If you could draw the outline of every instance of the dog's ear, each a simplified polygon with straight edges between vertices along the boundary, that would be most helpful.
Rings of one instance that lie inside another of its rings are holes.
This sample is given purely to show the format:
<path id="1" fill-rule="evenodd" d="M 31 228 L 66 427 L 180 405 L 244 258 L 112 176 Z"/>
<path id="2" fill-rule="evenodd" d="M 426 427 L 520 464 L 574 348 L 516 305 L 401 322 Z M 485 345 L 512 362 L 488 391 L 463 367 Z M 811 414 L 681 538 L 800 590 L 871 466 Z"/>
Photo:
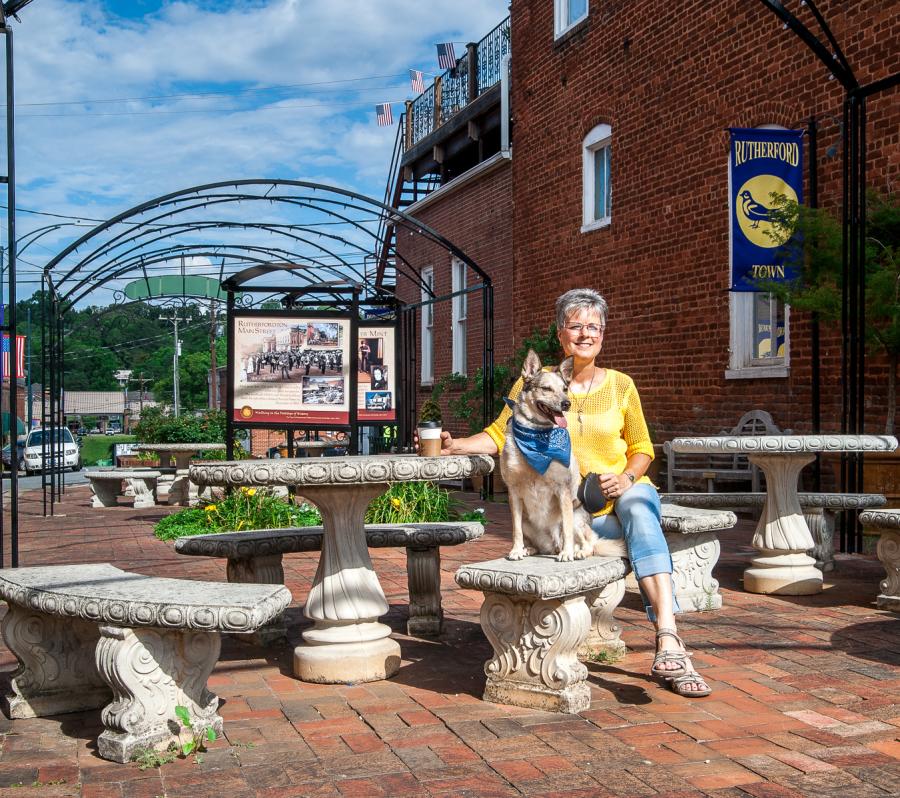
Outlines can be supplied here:
<path id="1" fill-rule="evenodd" d="M 529 351 L 524 362 L 522 372 L 522 377 L 525 382 L 527 382 L 535 377 L 541 370 L 541 364 L 538 356 L 531 348 Z"/>
<path id="2" fill-rule="evenodd" d="M 571 382 L 574 370 L 574 358 L 570 356 L 565 359 L 560 365 L 558 369 L 559 374 L 567 384 Z"/>

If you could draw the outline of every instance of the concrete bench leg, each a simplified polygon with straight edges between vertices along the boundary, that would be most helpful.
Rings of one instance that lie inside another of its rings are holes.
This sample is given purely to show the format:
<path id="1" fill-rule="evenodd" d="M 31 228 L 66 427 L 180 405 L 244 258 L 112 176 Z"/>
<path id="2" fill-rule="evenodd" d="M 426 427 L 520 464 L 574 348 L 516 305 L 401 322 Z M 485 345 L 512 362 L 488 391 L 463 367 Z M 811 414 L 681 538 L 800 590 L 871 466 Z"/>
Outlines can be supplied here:
<path id="1" fill-rule="evenodd" d="M 440 549 L 437 547 L 425 549 L 414 549 L 406 548 L 409 601 L 409 616 L 406 630 L 409 635 L 439 635 L 442 627 L 443 614 L 441 600 L 440 577 Z"/>
<path id="2" fill-rule="evenodd" d="M 177 472 L 169 488 L 168 496 L 167 500 L 169 505 L 189 506 L 190 502 L 190 482 L 187 471 L 183 472 Z"/>
<path id="3" fill-rule="evenodd" d="M 876 601 L 877 608 L 900 612 L 900 532 L 883 528 L 876 549 L 877 557 L 884 567 L 886 572 L 886 578 L 880 582 L 879 587 L 880 591 Z"/>
<path id="4" fill-rule="evenodd" d="M 673 562 L 674 569 L 673 578 L 674 592 L 682 612 L 692 612 L 716 610 L 722 608 L 722 597 L 719 591 L 719 583 L 713 576 L 713 570 L 719 558 L 720 546 L 716 531 L 687 534 L 670 533 L 666 536 Z"/>
<path id="5" fill-rule="evenodd" d="M 588 657 L 593 654 L 602 653 L 613 659 L 619 659 L 627 653 L 627 649 L 620 637 L 621 629 L 613 617 L 614 611 L 621 601 L 625 592 L 625 580 L 621 579 L 607 585 L 602 591 L 588 594 L 586 598 L 590 610 L 591 618 L 590 628 L 587 637 L 579 649 L 578 654 L 583 657 Z"/>
<path id="6" fill-rule="evenodd" d="M 141 508 L 152 507 L 156 505 L 157 477 L 146 477 L 134 476 L 128 478 L 127 481 L 131 488 L 134 498 L 134 508 Z"/>
<path id="7" fill-rule="evenodd" d="M 96 667 L 113 692 L 113 701 L 102 710 L 103 732 L 97 740 L 100 757 L 120 763 L 129 762 L 137 751 L 144 748 L 163 749 L 180 739 L 182 730 L 174 708 L 180 704 L 188 709 L 193 727 L 198 732 L 211 727 L 221 734 L 223 721 L 217 713 L 219 698 L 207 689 L 207 681 L 220 653 L 220 635 L 216 632 L 151 628 L 129 628 L 101 625 L 96 654 Z"/>
<path id="8" fill-rule="evenodd" d="M 99 708 L 110 701 L 111 692 L 97 671 L 95 663 L 95 650 L 99 636 L 96 624 L 76 619 L 51 616 L 10 603 L 2 624 L 2 638 L 19 662 L 10 682 L 11 692 L 3 696 L 4 706 L 10 718 L 30 718 Z"/>
<path id="9" fill-rule="evenodd" d="M 93 494 L 92 507 L 96 508 L 117 506 L 119 502 L 117 498 L 121 490 L 121 482 L 114 480 L 92 480 L 90 485 Z"/>
<path id="10" fill-rule="evenodd" d="M 494 657 L 484 665 L 487 676 L 484 700 L 537 709 L 577 714 L 590 706 L 590 689 L 587 683 L 587 669 L 577 658 L 577 653 L 588 634 L 591 617 L 584 595 L 561 599 L 536 599 L 486 592 L 480 615 L 481 626 L 494 650 Z"/>
<path id="11" fill-rule="evenodd" d="M 274 584 L 284 585 L 283 557 L 281 553 L 240 559 L 228 559 L 226 568 L 227 582 L 234 583 Z M 286 637 L 287 631 L 283 615 L 279 615 L 256 632 L 248 635 L 239 635 L 238 639 L 256 645 L 265 646 Z"/>
<path id="12" fill-rule="evenodd" d="M 833 513 L 823 508 L 806 507 L 803 511 L 804 518 L 811 532 L 815 545 L 808 553 L 816 560 L 815 567 L 825 572 L 831 571 L 835 568 L 834 548 L 833 535 L 834 537 L 835 518 Z"/>

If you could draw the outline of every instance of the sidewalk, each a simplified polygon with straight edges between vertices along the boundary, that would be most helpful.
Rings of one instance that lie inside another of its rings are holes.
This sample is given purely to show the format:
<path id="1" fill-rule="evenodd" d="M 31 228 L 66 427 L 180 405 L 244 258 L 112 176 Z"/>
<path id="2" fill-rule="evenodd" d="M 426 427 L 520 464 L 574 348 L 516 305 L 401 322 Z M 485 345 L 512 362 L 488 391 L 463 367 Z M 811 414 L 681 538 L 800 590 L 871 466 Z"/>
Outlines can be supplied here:
<path id="1" fill-rule="evenodd" d="M 280 798 L 296 796 L 604 796 L 737 797 L 824 796 L 859 798 L 900 795 L 900 617 L 873 608 L 881 567 L 873 558 L 839 555 L 836 571 L 826 575 L 826 591 L 815 597 L 764 597 L 741 592 L 740 574 L 750 555 L 751 521 L 722 535 L 723 554 L 715 574 L 722 584 L 725 606 L 721 611 L 680 616 L 680 630 L 715 693 L 706 699 L 680 699 L 647 675 L 653 653 L 652 634 L 636 594 L 629 592 L 617 613 L 630 654 L 615 664 L 588 663 L 593 703 L 580 717 L 536 712 L 482 702 L 483 665 L 492 652 L 477 623 L 481 594 L 457 589 L 452 576 L 459 564 L 502 556 L 509 548 L 509 518 L 506 504 L 485 504 L 490 523 L 482 541 L 442 551 L 445 633 L 437 640 L 405 636 L 406 594 L 405 551 L 380 549 L 370 552 L 392 610 L 386 618 L 401 646 L 404 662 L 391 680 L 359 685 L 309 685 L 291 677 L 292 648 L 305 624 L 301 609 L 315 569 L 316 555 L 287 555 L 285 580 L 295 599 L 287 617 L 294 630 L 290 643 L 267 651 L 226 638 L 210 686 L 221 698 L 226 738 L 215 742 L 197 765 L 188 758 L 147 771 L 98 759 L 93 742 L 100 730 L 99 711 L 13 722 L 0 715 L 0 796 L 25 796 Z M 41 493 L 23 493 L 20 514 L 20 565 L 105 561 L 140 573 L 209 580 L 225 579 L 225 562 L 174 555 L 173 545 L 152 538 L 152 526 L 168 509 L 90 508 L 87 488 L 69 488 L 55 518 L 41 518 Z M 0 644 L 0 676 L 7 680 L 15 659 Z"/>

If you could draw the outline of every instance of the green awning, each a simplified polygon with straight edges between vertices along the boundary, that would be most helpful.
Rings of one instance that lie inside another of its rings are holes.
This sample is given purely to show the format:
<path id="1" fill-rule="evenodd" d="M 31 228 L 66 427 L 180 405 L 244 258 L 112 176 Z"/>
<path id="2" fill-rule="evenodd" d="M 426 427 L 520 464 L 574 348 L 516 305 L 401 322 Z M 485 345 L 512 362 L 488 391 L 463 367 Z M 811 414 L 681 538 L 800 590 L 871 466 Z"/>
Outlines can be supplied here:
<path id="1" fill-rule="evenodd" d="M 9 413 L 4 411 L 0 415 L 0 434 L 5 438 L 8 434 L 10 420 L 9 417 Z M 27 430 L 25 425 L 21 419 L 17 417 L 16 419 L 17 435 L 23 435 L 27 433 Z"/>

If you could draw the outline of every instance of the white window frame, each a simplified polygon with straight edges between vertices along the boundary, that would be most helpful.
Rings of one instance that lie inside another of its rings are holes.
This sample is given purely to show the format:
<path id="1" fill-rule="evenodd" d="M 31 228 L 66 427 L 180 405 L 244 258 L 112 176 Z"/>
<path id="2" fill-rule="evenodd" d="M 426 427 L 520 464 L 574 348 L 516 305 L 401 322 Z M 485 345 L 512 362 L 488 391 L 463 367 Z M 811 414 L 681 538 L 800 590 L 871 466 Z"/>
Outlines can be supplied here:
<path id="1" fill-rule="evenodd" d="M 421 301 L 429 303 L 421 305 L 421 384 L 426 385 L 434 384 L 434 305 L 431 301 L 433 297 L 434 287 L 434 266 L 426 266 L 421 271 L 421 278 L 424 285 L 421 290 Z"/>
<path id="2" fill-rule="evenodd" d="M 590 0 L 586 0 L 584 14 L 577 19 L 570 22 L 567 21 L 569 14 L 570 0 L 554 0 L 554 38 L 558 39 L 588 16 L 590 5 Z"/>
<path id="3" fill-rule="evenodd" d="M 726 379 L 780 378 L 788 377 L 790 373 L 790 306 L 785 304 L 783 308 L 784 320 L 784 355 L 761 358 L 755 357 L 754 300 L 757 292 L 733 292 L 729 294 L 730 335 L 729 366 L 725 373 Z M 732 178 L 729 158 L 727 170 L 728 174 L 729 220 L 728 226 L 729 238 L 728 245 L 729 249 L 728 274 L 730 284 L 732 272 L 732 221 L 733 211 L 731 202 L 732 192 Z M 786 129 L 779 125 L 766 124 L 757 126 L 761 129 Z"/>
<path id="4" fill-rule="evenodd" d="M 583 212 L 581 232 L 584 233 L 609 226 L 611 222 L 611 190 L 612 186 L 611 171 L 611 152 L 612 130 L 611 126 L 607 124 L 600 124 L 591 130 L 582 142 L 582 160 Z M 596 154 L 605 149 L 610 156 L 607 160 L 607 202 L 606 215 L 595 219 L 595 211 L 596 197 L 595 193 L 596 177 Z"/>
<path id="5" fill-rule="evenodd" d="M 451 285 L 453 294 L 452 301 L 452 372 L 462 375 L 467 375 L 467 315 L 468 295 L 464 292 L 467 286 L 467 267 L 464 261 L 454 258 L 451 262 Z"/>

